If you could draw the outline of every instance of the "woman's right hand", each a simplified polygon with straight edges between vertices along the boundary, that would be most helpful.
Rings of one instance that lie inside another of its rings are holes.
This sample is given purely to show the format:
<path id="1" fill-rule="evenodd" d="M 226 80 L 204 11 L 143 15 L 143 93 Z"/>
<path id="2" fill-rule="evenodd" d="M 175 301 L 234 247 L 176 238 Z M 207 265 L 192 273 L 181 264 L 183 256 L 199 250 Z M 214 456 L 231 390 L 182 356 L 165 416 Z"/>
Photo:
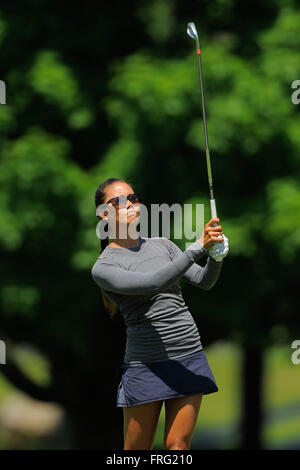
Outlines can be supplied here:
<path id="1" fill-rule="evenodd" d="M 207 250 L 212 247 L 215 243 L 224 241 L 223 240 L 223 236 L 222 239 L 218 239 L 218 236 L 223 234 L 222 227 L 223 226 L 219 225 L 220 219 L 218 218 L 212 218 L 204 227 L 204 229 L 200 239 L 198 240 L 201 245 Z"/>

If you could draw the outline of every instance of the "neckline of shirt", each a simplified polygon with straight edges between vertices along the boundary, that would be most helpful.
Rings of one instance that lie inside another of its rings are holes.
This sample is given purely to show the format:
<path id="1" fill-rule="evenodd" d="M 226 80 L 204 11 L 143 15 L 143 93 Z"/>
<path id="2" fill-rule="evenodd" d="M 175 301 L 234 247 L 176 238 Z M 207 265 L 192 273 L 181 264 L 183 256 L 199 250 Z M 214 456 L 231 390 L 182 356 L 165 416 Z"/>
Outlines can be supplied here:
<path id="1" fill-rule="evenodd" d="M 108 245 L 106 248 L 107 250 L 107 248 L 115 250 L 124 250 L 135 251 L 139 251 L 143 245 L 144 245 L 146 240 L 144 238 L 140 237 L 141 243 L 137 247 L 129 248 L 124 247 L 124 248 L 117 247 L 113 247 Z"/>

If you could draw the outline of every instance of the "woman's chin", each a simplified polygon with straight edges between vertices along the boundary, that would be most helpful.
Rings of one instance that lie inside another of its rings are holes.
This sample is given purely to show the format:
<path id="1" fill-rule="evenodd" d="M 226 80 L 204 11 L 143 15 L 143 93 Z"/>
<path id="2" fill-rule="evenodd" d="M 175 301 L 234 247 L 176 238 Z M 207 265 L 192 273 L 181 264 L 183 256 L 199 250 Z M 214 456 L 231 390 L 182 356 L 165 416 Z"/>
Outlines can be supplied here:
<path id="1" fill-rule="evenodd" d="M 131 225 L 136 226 L 139 222 L 139 218 L 140 220 L 139 216 L 138 216 L 135 214 L 136 215 L 128 216 L 127 222 L 128 226 Z"/>

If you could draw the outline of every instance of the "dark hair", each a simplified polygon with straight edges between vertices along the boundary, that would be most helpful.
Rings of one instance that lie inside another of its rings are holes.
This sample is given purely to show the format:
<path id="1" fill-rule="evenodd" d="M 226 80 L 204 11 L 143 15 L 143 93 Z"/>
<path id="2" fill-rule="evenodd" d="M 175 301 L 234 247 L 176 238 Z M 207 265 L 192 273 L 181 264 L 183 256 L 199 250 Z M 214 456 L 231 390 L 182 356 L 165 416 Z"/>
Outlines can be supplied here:
<path id="1" fill-rule="evenodd" d="M 101 204 L 103 204 L 105 197 L 105 193 L 104 191 L 107 186 L 115 182 L 120 181 L 130 185 L 133 189 L 133 187 L 131 183 L 120 178 L 109 178 L 103 182 L 97 189 L 95 193 L 95 204 L 96 208 Z M 103 289 L 101 289 L 102 298 L 104 305 L 110 316 L 112 318 L 117 314 L 118 310 L 118 305 L 114 302 L 109 299 L 105 293 Z M 100 238 L 100 254 L 104 250 L 109 243 L 108 235 L 105 239 Z M 109 227 L 108 221 L 104 226 L 103 230 L 107 232 Z"/>

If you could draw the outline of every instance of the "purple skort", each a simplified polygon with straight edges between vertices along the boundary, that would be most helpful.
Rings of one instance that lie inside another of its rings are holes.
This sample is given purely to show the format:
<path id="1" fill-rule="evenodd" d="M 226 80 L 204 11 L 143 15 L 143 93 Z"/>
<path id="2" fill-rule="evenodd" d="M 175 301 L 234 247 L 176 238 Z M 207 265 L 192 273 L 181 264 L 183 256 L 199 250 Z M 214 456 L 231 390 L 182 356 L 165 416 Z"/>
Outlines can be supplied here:
<path id="1" fill-rule="evenodd" d="M 126 407 L 171 398 L 200 393 L 207 394 L 213 393 L 219 390 L 203 349 L 194 353 L 179 358 L 153 362 L 149 362 L 134 366 L 130 366 L 124 363 L 121 367 L 122 371 L 122 377 L 118 388 L 117 397 L 117 407 Z"/>

